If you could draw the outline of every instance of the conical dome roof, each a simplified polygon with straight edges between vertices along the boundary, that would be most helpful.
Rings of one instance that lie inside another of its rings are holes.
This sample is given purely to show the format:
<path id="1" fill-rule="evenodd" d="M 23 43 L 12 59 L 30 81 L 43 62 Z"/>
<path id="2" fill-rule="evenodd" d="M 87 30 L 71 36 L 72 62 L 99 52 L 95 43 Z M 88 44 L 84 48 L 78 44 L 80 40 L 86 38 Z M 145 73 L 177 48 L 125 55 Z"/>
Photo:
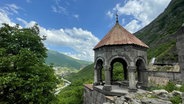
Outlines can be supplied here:
<path id="1" fill-rule="evenodd" d="M 94 48 L 95 49 L 105 46 L 115 45 L 119 45 L 132 44 L 140 46 L 147 48 L 149 48 L 148 46 L 132 34 L 125 29 L 124 29 L 117 21 L 115 25 L 107 34 Z"/>

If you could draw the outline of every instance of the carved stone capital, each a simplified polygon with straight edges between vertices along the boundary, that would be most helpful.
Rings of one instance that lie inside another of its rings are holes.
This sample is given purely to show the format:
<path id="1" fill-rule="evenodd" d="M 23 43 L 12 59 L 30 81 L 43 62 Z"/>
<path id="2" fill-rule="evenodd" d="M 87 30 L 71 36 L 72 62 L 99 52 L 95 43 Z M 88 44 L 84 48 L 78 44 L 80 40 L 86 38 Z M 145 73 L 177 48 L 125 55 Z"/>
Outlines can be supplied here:
<path id="1" fill-rule="evenodd" d="M 110 71 L 111 69 L 110 65 L 104 65 L 104 70 L 106 71 Z"/>
<path id="2" fill-rule="evenodd" d="M 128 70 L 129 72 L 133 72 L 136 71 L 136 66 L 128 66 Z"/>

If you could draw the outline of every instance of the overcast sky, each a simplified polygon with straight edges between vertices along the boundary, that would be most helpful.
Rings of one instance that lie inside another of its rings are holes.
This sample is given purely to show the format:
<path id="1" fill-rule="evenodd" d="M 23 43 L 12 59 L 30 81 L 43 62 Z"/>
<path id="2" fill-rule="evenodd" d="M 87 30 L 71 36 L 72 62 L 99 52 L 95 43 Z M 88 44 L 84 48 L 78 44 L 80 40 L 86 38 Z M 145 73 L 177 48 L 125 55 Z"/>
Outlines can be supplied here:
<path id="1" fill-rule="evenodd" d="M 0 28 L 2 23 L 7 23 L 11 25 L 20 24 L 21 27 L 30 27 L 37 23 L 40 29 L 40 35 L 47 35 L 47 40 L 43 42 L 48 49 L 57 51 L 73 57 L 79 59 L 84 60 L 93 61 L 94 54 L 93 49 L 96 44 L 100 41 L 115 24 L 115 14 L 118 13 L 119 17 L 119 23 L 125 28 L 132 33 L 136 32 L 148 24 L 153 20 L 161 13 L 163 12 L 168 5 L 171 0 L 0 0 Z"/>

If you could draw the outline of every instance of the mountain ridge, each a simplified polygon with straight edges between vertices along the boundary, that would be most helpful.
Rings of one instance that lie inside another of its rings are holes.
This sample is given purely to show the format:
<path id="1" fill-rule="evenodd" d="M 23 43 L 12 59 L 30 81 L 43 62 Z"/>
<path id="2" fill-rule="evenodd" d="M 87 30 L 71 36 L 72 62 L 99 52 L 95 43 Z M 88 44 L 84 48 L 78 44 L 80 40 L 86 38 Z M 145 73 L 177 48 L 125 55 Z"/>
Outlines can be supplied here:
<path id="1" fill-rule="evenodd" d="M 142 29 L 135 33 L 136 36 L 144 42 L 150 47 L 148 50 L 148 58 L 149 60 L 154 57 L 158 58 L 157 59 L 157 62 L 162 63 L 173 63 L 177 62 L 178 58 L 176 50 L 176 39 L 175 32 L 182 26 L 184 14 L 183 9 L 184 11 L 184 1 L 182 0 L 172 0 L 168 6 L 163 13 L 162 13 L 154 20 L 149 24 Z"/>
<path id="2" fill-rule="evenodd" d="M 47 55 L 48 57 L 46 59 L 46 64 L 54 64 L 54 66 L 67 67 L 75 69 L 79 69 L 83 68 L 88 65 L 92 63 L 93 62 L 90 62 L 82 60 L 75 59 L 62 53 L 56 52 L 58 51 L 49 50 L 47 51 Z"/>

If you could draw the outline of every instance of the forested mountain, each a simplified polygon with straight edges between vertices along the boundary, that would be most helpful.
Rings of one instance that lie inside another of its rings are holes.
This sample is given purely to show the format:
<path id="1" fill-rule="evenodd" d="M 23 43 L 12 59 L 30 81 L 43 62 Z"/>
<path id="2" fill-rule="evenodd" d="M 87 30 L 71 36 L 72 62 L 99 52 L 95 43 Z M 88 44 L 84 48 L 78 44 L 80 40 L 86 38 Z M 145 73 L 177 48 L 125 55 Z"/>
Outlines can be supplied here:
<path id="1" fill-rule="evenodd" d="M 47 56 L 48 56 L 46 59 L 46 63 L 49 64 L 54 64 L 54 66 L 68 67 L 69 68 L 80 69 L 90 64 L 91 62 L 80 60 L 78 60 L 63 54 L 55 51 L 48 50 L 47 52 Z"/>
<path id="2" fill-rule="evenodd" d="M 175 32 L 181 27 L 184 22 L 183 16 L 184 18 L 184 0 L 172 0 L 168 6 L 163 13 L 158 16 L 157 18 L 144 28 L 134 34 L 149 46 L 148 55 L 148 59 L 151 59 L 152 57 L 156 57 L 158 62 L 163 63 L 163 62 L 174 63 L 172 62 L 177 62 L 177 58 L 176 43 L 176 39 Z"/>

